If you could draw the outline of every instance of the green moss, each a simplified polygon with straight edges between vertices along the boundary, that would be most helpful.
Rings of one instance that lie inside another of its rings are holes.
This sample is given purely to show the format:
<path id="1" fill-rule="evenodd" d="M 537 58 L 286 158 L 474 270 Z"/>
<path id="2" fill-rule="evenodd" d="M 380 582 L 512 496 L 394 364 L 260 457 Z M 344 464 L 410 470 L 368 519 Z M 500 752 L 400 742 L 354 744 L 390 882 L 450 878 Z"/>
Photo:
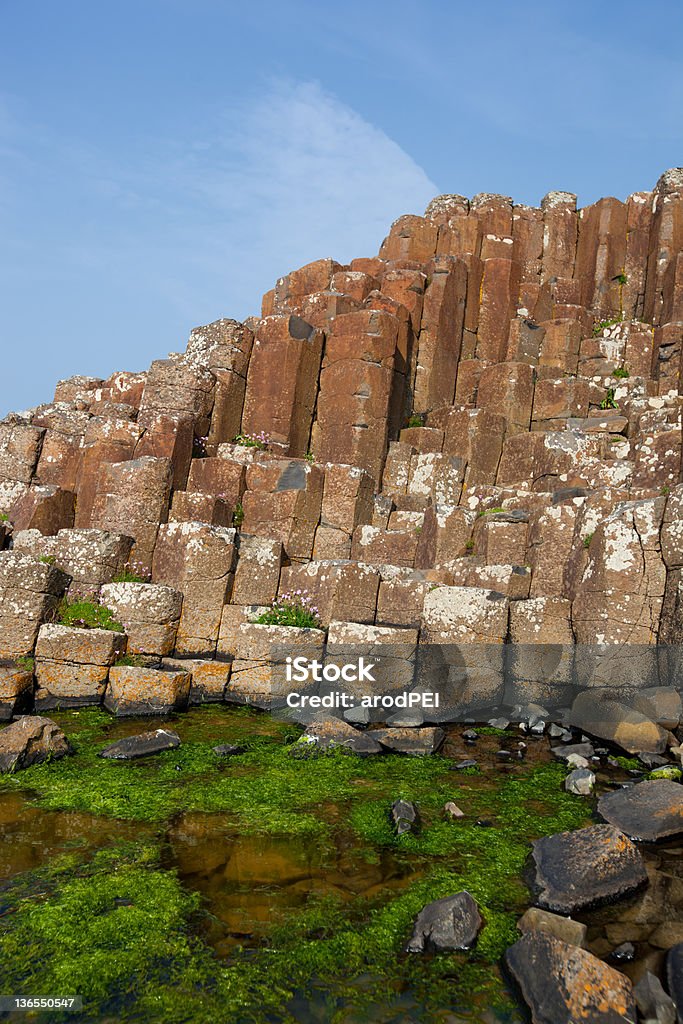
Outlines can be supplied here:
<path id="1" fill-rule="evenodd" d="M 15 665 L 20 669 L 24 671 L 33 673 L 35 666 L 34 658 L 30 656 L 15 658 Z"/>
<path id="2" fill-rule="evenodd" d="M 502 513 L 506 511 L 503 507 L 495 507 L 488 509 L 483 509 L 478 511 L 477 516 L 478 518 L 483 516 L 495 514 Z"/>
<path id="3" fill-rule="evenodd" d="M 143 656 L 126 654 L 117 659 L 115 663 L 115 667 L 145 667 L 145 660 Z"/>
<path id="4" fill-rule="evenodd" d="M 125 632 L 122 624 L 116 621 L 110 609 L 105 606 L 86 601 L 79 601 L 71 602 L 65 597 L 59 604 L 57 614 L 57 621 L 62 625 L 79 628 L 96 628 L 119 632 Z"/>
<path id="5" fill-rule="evenodd" d="M 424 426 L 424 415 L 418 414 L 412 414 L 408 419 L 406 425 L 408 429 L 416 428 L 420 428 Z"/>
<path id="6" fill-rule="evenodd" d="M 680 768 L 673 765 L 668 765 L 656 769 L 650 772 L 646 777 L 649 780 L 666 779 L 678 782 L 680 782 L 683 774 Z"/>
<path id="7" fill-rule="evenodd" d="M 630 377 L 630 373 L 628 369 L 624 366 L 625 367 L 616 368 L 613 372 L 613 376 L 618 379 L 625 379 Z"/>
<path id="8" fill-rule="evenodd" d="M 9 522 L 9 516 L 5 513 L 0 513 L 0 522 L 3 523 Z"/>
<path id="9" fill-rule="evenodd" d="M 623 756 L 616 756 L 614 759 L 619 766 L 625 770 L 642 770 L 643 766 L 637 757 L 631 758 Z"/>
<path id="10" fill-rule="evenodd" d="M 342 752 L 308 762 L 290 756 L 297 728 L 245 709 L 201 710 L 174 724 L 184 740 L 180 748 L 137 763 L 113 763 L 96 757 L 99 749 L 132 723 L 118 723 L 97 708 L 54 715 L 74 743 L 75 756 L 0 779 L 0 790 L 26 789 L 40 806 L 157 823 L 163 828 L 180 812 L 213 811 L 240 832 L 304 837 L 323 866 L 337 871 L 339 852 L 352 850 L 369 864 L 395 864 L 384 883 L 352 897 L 336 888 L 322 897 L 310 894 L 295 912 L 268 925 L 259 945 L 221 962 L 197 937 L 209 924 L 196 896 L 185 892 L 174 872 L 163 869 L 163 850 L 151 844 L 104 850 L 81 863 L 76 852 L 46 870 L 18 878 L 3 894 L 2 903 L 12 911 L 0 916 L 0 961 L 7 965 L 5 991 L 83 993 L 91 1018 L 161 1022 L 297 1020 L 286 1008 L 295 993 L 310 993 L 312 983 L 330 994 L 329 1018 L 363 1008 L 364 1020 L 406 990 L 424 1007 L 425 1022 L 446 1009 L 470 1013 L 478 997 L 486 1008 L 506 1004 L 506 993 L 493 965 L 516 936 L 515 921 L 529 899 L 520 877 L 533 838 L 586 824 L 586 803 L 563 791 L 564 765 L 516 766 L 513 774 L 474 778 L 451 772 L 445 758 L 407 758 L 395 755 L 364 759 Z M 466 888 L 479 903 L 485 924 L 473 953 L 422 957 L 402 954 L 416 915 L 425 903 Z M 422 825 L 417 835 L 395 836 L 388 812 L 397 796 L 416 802 Z M 211 746 L 238 739 L 246 752 L 226 760 L 215 757 Z M 463 820 L 444 820 L 442 807 L 453 799 L 466 811 Z"/>

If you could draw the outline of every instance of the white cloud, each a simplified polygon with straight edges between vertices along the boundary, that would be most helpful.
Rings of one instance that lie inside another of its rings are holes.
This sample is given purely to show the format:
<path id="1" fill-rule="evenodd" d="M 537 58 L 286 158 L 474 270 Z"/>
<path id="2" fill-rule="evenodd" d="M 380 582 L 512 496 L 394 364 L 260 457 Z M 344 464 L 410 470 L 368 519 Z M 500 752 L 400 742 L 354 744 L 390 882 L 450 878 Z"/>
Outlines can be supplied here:
<path id="1" fill-rule="evenodd" d="M 404 212 L 419 212 L 439 190 L 415 161 L 382 131 L 314 83 L 277 83 L 262 98 L 228 114 L 224 127 L 211 142 L 196 144 L 177 170 L 184 186 L 206 210 L 220 217 L 209 238 L 214 257 L 222 252 L 223 269 L 240 282 L 240 293 L 270 287 L 274 278 L 308 261 L 329 255 L 345 263 L 355 256 L 374 255 L 392 220 Z"/>

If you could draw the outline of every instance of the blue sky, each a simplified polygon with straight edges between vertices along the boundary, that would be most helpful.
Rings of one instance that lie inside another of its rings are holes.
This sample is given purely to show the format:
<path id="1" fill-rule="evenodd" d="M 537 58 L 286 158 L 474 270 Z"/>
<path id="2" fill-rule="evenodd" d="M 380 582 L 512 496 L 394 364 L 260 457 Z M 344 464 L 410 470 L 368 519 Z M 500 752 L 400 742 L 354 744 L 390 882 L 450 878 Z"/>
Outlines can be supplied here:
<path id="1" fill-rule="evenodd" d="M 652 187 L 662 170 L 683 163 L 683 6 L 670 3 L 540 3 L 377 2 L 222 2 L 211 0 L 119 0 L 113 5 L 74 0 L 0 0 L 0 414 L 50 400 L 56 379 L 80 372 L 104 377 L 116 369 L 144 369 L 153 359 L 184 348 L 191 327 L 226 315 L 241 318 L 259 311 L 260 297 L 278 276 L 314 258 L 374 255 L 392 219 L 404 212 L 422 212 L 430 197 L 441 192 L 502 192 L 534 205 L 553 187 L 575 191 L 581 203 Z"/>

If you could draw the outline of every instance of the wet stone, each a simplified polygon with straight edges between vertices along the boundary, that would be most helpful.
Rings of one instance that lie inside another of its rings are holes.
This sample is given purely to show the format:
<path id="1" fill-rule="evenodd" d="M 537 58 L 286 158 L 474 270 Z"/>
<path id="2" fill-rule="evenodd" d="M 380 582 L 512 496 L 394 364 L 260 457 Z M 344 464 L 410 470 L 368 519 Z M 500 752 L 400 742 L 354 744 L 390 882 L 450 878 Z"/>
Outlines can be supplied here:
<path id="1" fill-rule="evenodd" d="M 221 744 L 212 748 L 215 754 L 220 757 L 231 757 L 243 753 L 247 749 L 243 746 L 232 744 Z"/>
<path id="2" fill-rule="evenodd" d="M 596 776 L 588 768 L 580 768 L 571 772 L 565 780 L 565 789 L 570 793 L 580 796 L 588 796 L 592 793 L 596 780 Z"/>
<path id="3" fill-rule="evenodd" d="M 427 905 L 421 910 L 416 919 L 412 936 L 406 947 L 406 952 L 419 953 L 431 951 L 469 950 L 475 943 L 483 922 L 476 902 L 468 892 L 464 891 L 455 895 L 435 901 Z"/>
<path id="4" fill-rule="evenodd" d="M 587 926 L 581 922 L 534 907 L 530 907 L 524 914 L 517 923 L 518 930 L 523 933 L 539 931 L 554 937 L 572 945 L 583 947 L 585 943 L 587 931 Z"/>
<path id="5" fill-rule="evenodd" d="M 163 752 L 169 750 L 178 748 L 181 744 L 178 734 L 173 731 L 164 729 L 157 729 L 126 737 L 105 748 L 100 752 L 99 756 L 107 759 L 124 760 L 130 760 Z"/>
<path id="6" fill-rule="evenodd" d="M 629 979 L 588 952 L 541 932 L 529 932 L 505 953 L 505 964 L 517 983 L 530 1010 L 533 1024 L 610 1024 L 636 1024 L 636 1010 L 631 983 Z"/>
<path id="7" fill-rule="evenodd" d="M 56 760 L 72 752 L 71 746 L 62 730 L 49 718 L 37 716 L 23 716 L 0 731 L 0 773 L 14 772 L 50 760 Z"/>
<path id="8" fill-rule="evenodd" d="M 633 843 L 617 829 L 609 825 L 597 825 L 571 832 L 560 833 L 540 839 L 533 843 L 532 859 L 534 872 L 532 880 L 539 906 L 555 912 L 569 914 L 627 896 L 647 884 L 647 873 L 641 855 Z"/>
<path id="9" fill-rule="evenodd" d="M 459 771 L 464 770 L 471 768 L 477 767 L 478 763 L 476 760 L 470 759 L 464 759 L 450 766 L 449 770 Z"/>
<path id="10" fill-rule="evenodd" d="M 611 951 L 607 958 L 612 963 L 627 963 L 634 960 L 636 952 L 633 942 L 628 941 L 621 944 Z"/>
<path id="11" fill-rule="evenodd" d="M 672 999 L 665 991 L 659 979 L 648 970 L 641 978 L 634 988 L 634 994 L 639 1011 L 644 1021 L 656 1024 L 676 1024 L 676 1010 Z"/>
<path id="12" fill-rule="evenodd" d="M 393 752 L 417 756 L 424 756 L 436 753 L 445 740 L 445 731 L 439 728 L 425 727 L 423 728 L 403 728 L 381 729 L 373 731 L 370 736 L 384 747 Z"/>
<path id="13" fill-rule="evenodd" d="M 603 795 L 598 802 L 598 812 L 607 821 L 618 828 L 630 838 L 652 842 L 672 838 L 683 834 L 683 786 L 676 782 L 666 779 L 642 782 L 632 787 Z"/>
<path id="14" fill-rule="evenodd" d="M 391 808 L 390 815 L 396 834 L 400 836 L 407 833 L 417 831 L 419 824 L 419 817 L 417 809 L 412 802 L 399 799 L 394 802 Z"/>

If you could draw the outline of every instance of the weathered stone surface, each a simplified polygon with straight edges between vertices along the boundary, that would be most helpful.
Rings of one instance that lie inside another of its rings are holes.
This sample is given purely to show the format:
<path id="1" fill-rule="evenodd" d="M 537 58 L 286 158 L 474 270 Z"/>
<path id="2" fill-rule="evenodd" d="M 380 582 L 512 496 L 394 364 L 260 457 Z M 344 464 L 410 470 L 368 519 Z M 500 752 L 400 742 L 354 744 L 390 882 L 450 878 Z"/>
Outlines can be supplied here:
<path id="1" fill-rule="evenodd" d="M 109 666 L 126 650 L 126 634 L 110 630 L 74 628 L 57 624 L 46 624 L 40 627 L 35 653 L 37 659 L 59 662 L 68 662 L 76 665 Z"/>
<path id="2" fill-rule="evenodd" d="M 464 891 L 433 902 L 422 908 L 416 919 L 412 936 L 406 948 L 407 952 L 445 951 L 470 949 L 475 943 L 483 922 L 476 902 L 468 892 Z"/>
<path id="3" fill-rule="evenodd" d="M 653 842 L 677 837 L 683 833 L 683 786 L 673 781 L 663 779 L 642 782 L 630 788 L 603 794 L 598 802 L 598 812 L 607 821 L 632 839 Z"/>
<path id="4" fill-rule="evenodd" d="M 178 734 L 171 730 L 159 729 L 125 737 L 104 748 L 99 754 L 101 758 L 116 760 L 131 760 L 178 748 L 181 744 Z"/>
<path id="5" fill-rule="evenodd" d="M 392 805 L 390 811 L 390 818 L 397 835 L 403 835 L 411 832 L 415 832 L 419 829 L 420 823 L 419 813 L 416 807 L 412 802 L 401 799 L 397 799 Z"/>
<path id="6" fill-rule="evenodd" d="M 584 947 L 588 930 L 586 925 L 578 921 L 549 912 L 536 907 L 529 907 L 517 923 L 518 930 L 524 934 L 528 932 L 541 932 L 574 946 Z"/>
<path id="7" fill-rule="evenodd" d="M 624 975 L 610 967 L 586 951 L 538 931 L 525 935 L 505 953 L 505 964 L 517 983 L 530 1010 L 533 1024 L 574 1024 L 579 1020 L 588 1024 L 636 1024 L 636 1009 L 631 983 Z"/>
<path id="8" fill-rule="evenodd" d="M 309 447 L 310 433 L 321 359 L 323 334 L 299 317 L 284 314 L 265 317 L 258 325 L 247 376 L 247 383 L 242 422 L 242 433 L 253 435 L 265 434 L 272 441 L 282 446 L 284 453 L 299 457 L 304 456 Z"/>
<path id="9" fill-rule="evenodd" d="M 0 664 L 0 721 L 10 721 L 17 712 L 29 710 L 33 691 L 33 672 L 11 664 Z"/>
<path id="10" fill-rule="evenodd" d="M 173 588 L 150 584 L 131 582 L 107 584 L 101 588 L 101 602 L 111 609 L 116 619 L 123 624 L 128 638 L 127 652 L 132 655 L 167 656 L 173 652 L 183 603 L 183 594 Z"/>
<path id="11" fill-rule="evenodd" d="M 260 537 L 253 537 L 243 533 L 238 537 L 238 556 L 232 596 L 232 603 L 242 605 L 268 605 L 274 602 L 278 589 L 283 559 L 283 549 L 281 541 Z"/>
<path id="12" fill-rule="evenodd" d="M 44 535 L 55 535 L 63 528 L 68 528 L 74 526 L 75 495 L 70 491 L 65 491 L 54 485 L 34 485 L 10 508 L 9 517 L 15 530 L 37 529 Z"/>
<path id="13" fill-rule="evenodd" d="M 244 521 L 243 532 L 256 536 L 264 536 L 281 541 L 288 557 L 297 560 L 311 559 L 316 529 L 320 520 L 324 480 L 324 471 L 320 466 L 311 464 L 304 460 L 274 460 L 267 463 L 250 465 L 247 471 L 247 488 L 243 500 Z"/>
<path id="14" fill-rule="evenodd" d="M 599 688 L 591 688 L 577 695 L 567 719 L 567 723 L 601 739 L 614 743 L 629 753 L 638 753 L 645 750 L 660 753 L 667 748 L 668 733 L 650 718 L 635 710 L 627 703 L 622 702 L 618 691 Z"/>
<path id="15" fill-rule="evenodd" d="M 102 470 L 91 518 L 91 526 L 109 531 L 124 533 L 135 538 L 132 553 L 136 560 L 147 567 L 151 566 L 160 523 L 167 521 L 172 480 L 172 466 L 170 460 L 163 458 L 142 457 L 131 461 L 105 465 Z"/>
<path id="16" fill-rule="evenodd" d="M 105 708 L 118 716 L 147 715 L 161 715 L 186 709 L 188 701 L 192 675 L 188 672 L 165 672 L 151 669 L 127 666 L 111 668 L 104 700 Z"/>
<path id="17" fill-rule="evenodd" d="M 17 658 L 31 656 L 41 623 L 56 609 L 59 599 L 65 593 L 70 577 L 53 565 L 36 560 L 20 552 L 4 551 L 0 553 L 0 658 Z"/>
<path id="18" fill-rule="evenodd" d="M 313 746 L 322 750 L 327 750 L 342 747 L 360 756 L 382 754 L 382 748 L 373 733 L 363 732 L 359 730 L 342 720 L 334 718 L 322 718 L 309 724 L 299 742 L 307 746 Z"/>
<path id="19" fill-rule="evenodd" d="M 424 756 L 433 754 L 437 752 L 445 739 L 445 732 L 439 728 L 391 728 L 375 730 L 371 734 L 372 738 L 377 741 L 384 747 L 392 752 L 406 754 L 414 756 Z"/>
<path id="20" fill-rule="evenodd" d="M 595 825 L 572 832 L 565 832 L 542 838 L 533 843 L 533 861 L 534 871 L 532 882 L 539 907 L 558 913 L 569 914 L 629 895 L 646 884 L 647 874 L 640 854 L 632 842 L 617 829 L 610 825 Z"/>
<path id="21" fill-rule="evenodd" d="M 197 656 L 215 653 L 223 607 L 230 595 L 234 576 L 235 554 L 235 530 L 201 523 L 169 523 L 161 527 L 154 554 L 153 574 L 155 581 L 183 592 L 183 604 L 175 648 L 180 655 Z"/>
<path id="22" fill-rule="evenodd" d="M 48 760 L 58 759 L 73 752 L 69 742 L 60 728 L 51 719 L 35 716 L 23 716 L 0 731 L 0 772 L 4 773 L 17 771 Z"/>

